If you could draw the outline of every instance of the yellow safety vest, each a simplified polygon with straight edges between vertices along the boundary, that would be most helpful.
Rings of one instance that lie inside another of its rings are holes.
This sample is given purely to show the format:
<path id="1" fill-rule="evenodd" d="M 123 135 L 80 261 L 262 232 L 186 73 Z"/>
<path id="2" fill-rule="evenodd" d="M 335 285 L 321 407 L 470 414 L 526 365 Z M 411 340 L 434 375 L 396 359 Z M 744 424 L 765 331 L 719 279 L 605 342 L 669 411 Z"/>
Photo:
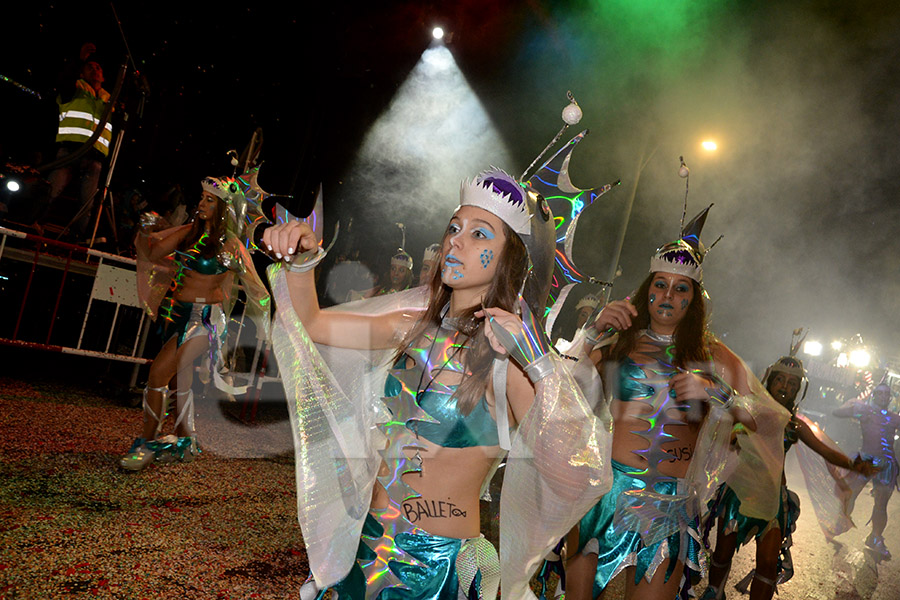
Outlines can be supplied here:
<path id="1" fill-rule="evenodd" d="M 91 137 L 100 121 L 106 108 L 109 95 L 106 91 L 101 89 L 100 98 L 86 81 L 80 80 L 76 84 L 76 91 L 72 101 L 59 105 L 60 115 L 60 120 L 58 132 L 56 138 L 56 142 L 74 142 L 83 143 Z M 94 148 L 101 152 L 104 156 L 108 156 L 112 132 L 112 123 L 107 122 L 103 131 L 94 144 Z"/>

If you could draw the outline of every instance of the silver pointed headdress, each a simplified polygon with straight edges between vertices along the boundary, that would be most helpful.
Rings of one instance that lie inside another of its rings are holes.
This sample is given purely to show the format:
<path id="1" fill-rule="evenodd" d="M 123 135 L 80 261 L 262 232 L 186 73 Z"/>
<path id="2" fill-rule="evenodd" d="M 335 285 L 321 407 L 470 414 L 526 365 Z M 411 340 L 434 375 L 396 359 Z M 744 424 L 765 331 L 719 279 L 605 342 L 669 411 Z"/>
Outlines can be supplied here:
<path id="1" fill-rule="evenodd" d="M 709 250 L 720 240 L 722 235 L 708 248 L 703 245 L 700 239 L 701 232 L 712 204 L 700 212 L 686 226 L 684 222 L 687 206 L 687 199 L 690 171 L 680 156 L 681 164 L 678 174 L 686 180 L 684 207 L 681 224 L 681 230 L 679 238 L 660 247 L 656 251 L 650 262 L 650 273 L 661 272 L 682 275 L 702 284 L 702 262 Z"/>

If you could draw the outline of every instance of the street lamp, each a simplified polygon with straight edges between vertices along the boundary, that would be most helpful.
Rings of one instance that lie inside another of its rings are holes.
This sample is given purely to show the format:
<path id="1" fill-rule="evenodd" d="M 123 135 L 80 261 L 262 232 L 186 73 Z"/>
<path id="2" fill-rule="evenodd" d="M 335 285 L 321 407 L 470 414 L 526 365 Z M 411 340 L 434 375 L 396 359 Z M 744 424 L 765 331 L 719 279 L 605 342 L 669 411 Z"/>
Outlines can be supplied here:
<path id="1" fill-rule="evenodd" d="M 805 342 L 803 348 L 803 352 L 811 356 L 820 356 L 822 353 L 822 344 L 816 341 L 809 340 Z"/>
<path id="2" fill-rule="evenodd" d="M 854 349 L 849 356 L 849 360 L 852 365 L 858 368 L 865 368 L 869 363 L 871 358 L 869 352 L 864 349 Z"/>

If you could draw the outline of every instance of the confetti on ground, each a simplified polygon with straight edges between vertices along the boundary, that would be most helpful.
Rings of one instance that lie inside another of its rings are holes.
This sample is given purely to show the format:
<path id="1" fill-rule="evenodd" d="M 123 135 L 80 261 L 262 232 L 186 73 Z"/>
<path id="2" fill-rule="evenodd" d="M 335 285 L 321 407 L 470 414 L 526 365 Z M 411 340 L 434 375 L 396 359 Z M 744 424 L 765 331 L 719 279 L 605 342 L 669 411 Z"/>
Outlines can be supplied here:
<path id="1" fill-rule="evenodd" d="M 295 598 L 309 570 L 297 520 L 292 452 L 245 458 L 236 448 L 225 449 L 222 455 L 209 449 L 191 464 L 152 465 L 139 474 L 120 471 L 116 464 L 140 426 L 141 410 L 120 407 L 101 397 L 68 387 L 0 378 L 0 478 L 4 482 L 0 490 L 0 599 L 101 598 L 129 599 L 176 597 L 202 599 Z M 260 432 L 251 427 L 224 420 L 230 428 L 244 427 L 250 440 Z M 258 447 L 245 455 L 260 455 Z M 198 430 L 209 424 L 198 420 Z M 283 446 L 290 448 L 289 436 Z"/>

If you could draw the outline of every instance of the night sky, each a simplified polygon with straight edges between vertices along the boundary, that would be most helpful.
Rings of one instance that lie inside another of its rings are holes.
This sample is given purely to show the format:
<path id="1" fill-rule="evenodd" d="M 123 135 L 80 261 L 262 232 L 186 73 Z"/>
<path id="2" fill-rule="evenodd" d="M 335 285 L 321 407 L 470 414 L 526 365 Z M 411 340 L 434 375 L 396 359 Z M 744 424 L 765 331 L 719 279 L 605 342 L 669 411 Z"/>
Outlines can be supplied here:
<path id="1" fill-rule="evenodd" d="M 631 193 L 634 199 L 613 297 L 623 297 L 643 279 L 652 250 L 677 236 L 685 187 L 677 172 L 681 154 L 691 169 L 688 217 L 714 201 L 704 234 L 707 243 L 724 234 L 705 262 L 705 283 L 713 301 L 713 329 L 758 370 L 788 350 L 791 330 L 804 325 L 822 343 L 859 334 L 885 358 L 900 356 L 900 284 L 898 280 L 900 163 L 900 5 L 895 2 L 796 1 L 786 2 L 648 0 L 491 2 L 467 0 L 458 2 L 296 3 L 285 9 L 263 1 L 241 8 L 204 2 L 123 2 L 115 4 L 131 53 L 151 88 L 141 120 L 136 116 L 137 92 L 131 80 L 125 83 L 124 106 L 132 118 L 112 188 L 138 188 L 151 198 L 178 181 L 193 199 L 203 175 L 231 173 L 225 151 L 243 148 L 257 126 L 265 131 L 260 182 L 265 191 L 303 198 L 323 182 L 327 220 L 355 221 L 344 242 L 386 259 L 401 240 L 395 221 L 407 223 L 407 246 L 418 265 L 423 247 L 438 239 L 457 201 L 458 181 L 494 164 L 518 176 L 559 129 L 567 89 L 573 92 L 586 116 L 569 134 L 591 129 L 572 159 L 573 183 L 586 188 L 621 179 L 623 184 L 586 213 L 575 241 L 576 262 L 586 271 L 605 278 Z M 57 79 L 65 60 L 74 61 L 83 42 L 97 44 L 110 89 L 126 51 L 109 3 L 32 3 L 14 10 L 5 20 L 0 49 L 0 73 L 42 94 L 42 101 L 0 81 L 0 99 L 19 116 L 2 133 L 3 152 L 21 161 L 52 157 Z M 445 26 L 453 76 L 429 91 L 429 70 L 421 69 L 434 24 Z M 720 144 L 714 155 L 699 148 L 706 137 Z"/>

